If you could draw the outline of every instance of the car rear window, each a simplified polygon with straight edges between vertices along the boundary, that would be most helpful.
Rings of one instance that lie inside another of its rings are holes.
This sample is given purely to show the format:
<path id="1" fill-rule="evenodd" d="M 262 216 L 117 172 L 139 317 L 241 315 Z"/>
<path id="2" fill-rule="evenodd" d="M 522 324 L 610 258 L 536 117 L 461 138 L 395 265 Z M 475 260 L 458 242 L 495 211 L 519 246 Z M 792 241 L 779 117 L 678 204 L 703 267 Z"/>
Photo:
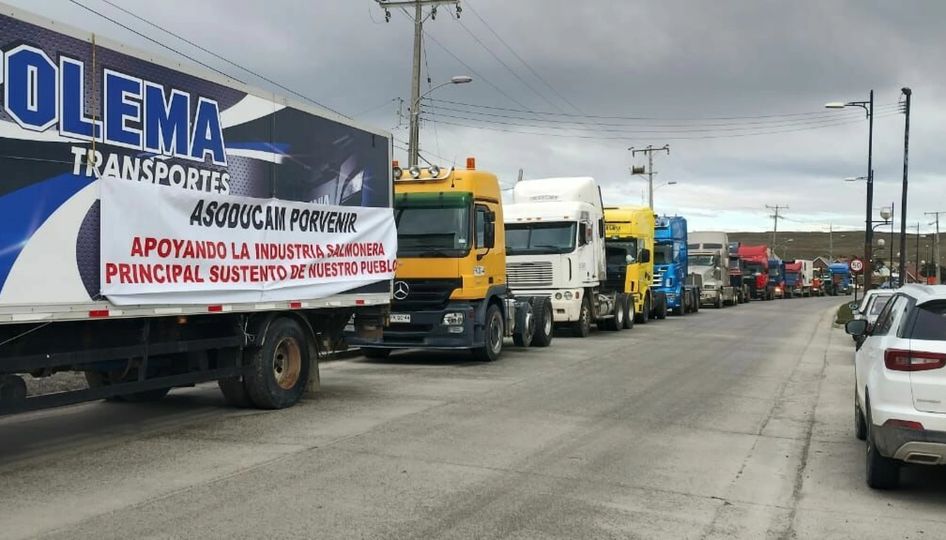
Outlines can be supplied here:
<path id="1" fill-rule="evenodd" d="M 914 325 L 911 335 L 911 339 L 929 340 L 946 340 L 946 302 L 939 302 L 935 303 L 930 303 L 917 306 L 917 310 Z"/>

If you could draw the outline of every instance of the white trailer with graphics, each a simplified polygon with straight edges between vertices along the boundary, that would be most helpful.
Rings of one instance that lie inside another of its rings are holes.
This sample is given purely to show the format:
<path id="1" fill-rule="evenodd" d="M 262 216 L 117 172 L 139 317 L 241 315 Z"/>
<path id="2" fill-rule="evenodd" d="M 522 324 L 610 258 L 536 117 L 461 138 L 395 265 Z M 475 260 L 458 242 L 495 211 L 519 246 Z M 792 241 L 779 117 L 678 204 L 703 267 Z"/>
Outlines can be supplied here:
<path id="1" fill-rule="evenodd" d="M 0 35 L 4 76 L 0 117 L 0 395 L 0 415 L 97 399 L 136 401 L 162 398 L 172 388 L 216 380 L 229 404 L 267 408 L 288 407 L 319 386 L 318 358 L 339 341 L 346 324 L 367 335 L 380 331 L 387 313 L 396 256 L 396 233 L 391 209 L 390 136 L 327 111 L 261 93 L 227 78 L 158 61 L 127 48 L 2 5 Z M 84 373 L 88 388 L 43 395 L 27 393 L 26 378 L 50 376 L 65 371 Z"/>

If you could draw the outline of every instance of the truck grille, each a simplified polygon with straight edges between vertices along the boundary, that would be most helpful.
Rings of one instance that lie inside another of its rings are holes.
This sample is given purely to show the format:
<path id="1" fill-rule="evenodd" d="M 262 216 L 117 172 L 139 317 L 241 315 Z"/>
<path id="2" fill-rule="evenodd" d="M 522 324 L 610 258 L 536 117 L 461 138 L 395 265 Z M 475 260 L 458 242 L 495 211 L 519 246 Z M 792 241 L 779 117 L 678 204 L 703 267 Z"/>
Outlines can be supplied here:
<path id="1" fill-rule="evenodd" d="M 663 284 L 664 279 L 665 269 L 661 268 L 655 268 L 653 277 L 652 286 L 660 288 Z"/>
<path id="2" fill-rule="evenodd" d="M 551 262 L 523 262 L 519 263 L 507 263 L 507 281 L 512 288 L 520 288 L 518 289 L 551 287 L 553 282 L 553 274 Z"/>
<path id="3" fill-rule="evenodd" d="M 445 308 L 453 291 L 461 286 L 461 279 L 407 279 L 401 280 L 395 279 L 394 288 L 395 297 L 392 301 L 392 311 L 432 311 L 441 310 Z M 406 285 L 407 291 L 406 297 L 398 298 L 399 292 L 405 289 L 402 285 Z"/>

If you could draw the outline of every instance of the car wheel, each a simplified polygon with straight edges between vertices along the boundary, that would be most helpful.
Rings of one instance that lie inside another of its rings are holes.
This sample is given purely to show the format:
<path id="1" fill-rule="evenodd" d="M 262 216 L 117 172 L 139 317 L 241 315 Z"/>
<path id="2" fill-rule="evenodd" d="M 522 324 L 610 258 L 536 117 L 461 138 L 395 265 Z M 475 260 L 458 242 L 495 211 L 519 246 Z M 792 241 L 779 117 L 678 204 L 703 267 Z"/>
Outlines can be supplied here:
<path id="1" fill-rule="evenodd" d="M 867 425 L 863 413 L 860 409 L 855 390 L 854 407 L 854 425 L 856 438 L 862 441 L 865 441 L 867 437 Z"/>
<path id="2" fill-rule="evenodd" d="M 868 401 L 867 426 L 866 479 L 868 486 L 874 489 L 895 489 L 899 484 L 900 468 L 900 464 L 895 460 L 882 456 L 874 443 L 873 425 L 869 410 L 869 403 Z"/>

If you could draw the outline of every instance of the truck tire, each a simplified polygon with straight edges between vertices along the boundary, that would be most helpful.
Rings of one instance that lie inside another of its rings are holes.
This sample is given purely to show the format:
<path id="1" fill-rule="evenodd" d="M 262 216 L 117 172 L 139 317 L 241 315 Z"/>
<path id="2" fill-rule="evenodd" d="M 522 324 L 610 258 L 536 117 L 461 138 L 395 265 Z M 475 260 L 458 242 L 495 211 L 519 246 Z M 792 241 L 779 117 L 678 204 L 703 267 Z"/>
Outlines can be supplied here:
<path id="1" fill-rule="evenodd" d="M 625 302 L 624 311 L 624 328 L 629 330 L 633 328 L 635 322 L 635 318 L 636 314 L 634 310 L 634 303 L 633 298 L 627 297 Z"/>
<path id="2" fill-rule="evenodd" d="M 244 378 L 244 385 L 254 406 L 263 409 L 282 409 L 293 405 L 301 399 L 308 381 L 311 364 L 307 335 L 301 326 L 293 319 L 281 317 L 272 321 L 266 330 L 262 346 L 246 350 L 244 362 L 249 368 Z"/>
<path id="3" fill-rule="evenodd" d="M 582 301 L 580 310 L 579 319 L 573 323 L 573 333 L 575 337 L 584 338 L 590 335 L 591 329 L 591 306 L 587 295 L 585 295 Z"/>
<path id="4" fill-rule="evenodd" d="M 234 407 L 243 408 L 249 408 L 253 407 L 253 403 L 245 389 L 244 382 L 242 377 L 232 377 L 218 380 L 218 386 L 227 404 Z"/>
<path id="5" fill-rule="evenodd" d="M 623 294 L 616 294 L 612 317 L 599 320 L 599 327 L 609 331 L 617 332 L 624 328 L 624 318 L 626 301 Z"/>
<path id="6" fill-rule="evenodd" d="M 668 312 L 668 305 L 665 297 L 658 300 L 657 313 L 656 318 L 659 320 L 663 320 L 667 318 Z"/>
<path id="7" fill-rule="evenodd" d="M 517 308 L 516 319 L 516 325 L 513 337 L 514 344 L 518 347 L 528 347 L 532 344 L 535 331 L 535 321 L 532 304 L 528 302 L 521 302 Z"/>
<path id="8" fill-rule="evenodd" d="M 550 299 L 546 297 L 535 297 L 533 303 L 533 316 L 535 328 L 534 334 L 532 340 L 532 346 L 539 347 L 547 347 L 551 344 L 553 336 L 554 326 L 553 312 Z"/>
<path id="9" fill-rule="evenodd" d="M 490 304 L 487 309 L 485 318 L 484 343 L 482 347 L 472 349 L 472 353 L 475 359 L 482 362 L 492 362 L 497 360 L 502 352 L 503 340 L 505 333 L 503 316 L 501 310 L 496 304 Z"/>
<path id="10" fill-rule="evenodd" d="M 634 322 L 640 324 L 647 324 L 649 321 L 651 313 L 653 308 L 652 303 L 652 298 L 649 293 L 645 298 L 643 309 L 642 313 L 634 313 Z"/>
<path id="11" fill-rule="evenodd" d="M 722 294 L 723 293 L 719 292 L 716 299 L 714 303 L 714 309 L 721 309 L 723 306 L 723 301 Z"/>
<path id="12" fill-rule="evenodd" d="M 391 349 L 368 347 L 360 347 L 359 349 L 362 355 L 367 358 L 372 359 L 385 359 L 389 357 L 392 351 Z"/>
<path id="13" fill-rule="evenodd" d="M 115 384 L 122 382 L 131 382 L 137 380 L 137 370 L 131 370 L 125 375 L 107 372 L 91 371 L 86 371 L 85 376 L 87 383 L 90 388 L 98 388 Z M 168 394 L 171 388 L 169 387 L 124 394 L 105 398 L 106 401 L 113 402 L 119 402 L 140 403 L 160 400 Z"/>

